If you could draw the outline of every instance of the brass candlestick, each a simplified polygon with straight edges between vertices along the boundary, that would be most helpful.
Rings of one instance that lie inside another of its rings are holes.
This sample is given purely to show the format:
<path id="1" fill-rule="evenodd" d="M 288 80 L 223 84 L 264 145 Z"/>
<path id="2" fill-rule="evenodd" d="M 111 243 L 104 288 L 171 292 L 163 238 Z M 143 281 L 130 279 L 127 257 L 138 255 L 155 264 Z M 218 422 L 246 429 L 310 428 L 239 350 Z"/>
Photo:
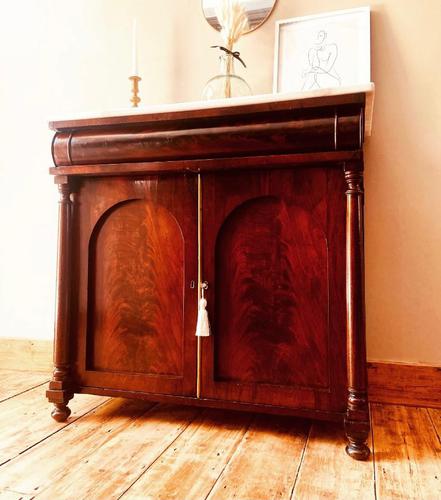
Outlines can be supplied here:
<path id="1" fill-rule="evenodd" d="M 139 102 L 140 103 L 141 99 L 138 94 L 139 92 L 139 81 L 141 81 L 141 77 L 135 75 L 133 76 L 128 77 L 130 78 L 128 79 L 132 81 L 132 90 L 131 88 L 132 93 L 132 97 L 130 99 L 131 104 L 132 102 L 132 107 L 138 107 Z"/>

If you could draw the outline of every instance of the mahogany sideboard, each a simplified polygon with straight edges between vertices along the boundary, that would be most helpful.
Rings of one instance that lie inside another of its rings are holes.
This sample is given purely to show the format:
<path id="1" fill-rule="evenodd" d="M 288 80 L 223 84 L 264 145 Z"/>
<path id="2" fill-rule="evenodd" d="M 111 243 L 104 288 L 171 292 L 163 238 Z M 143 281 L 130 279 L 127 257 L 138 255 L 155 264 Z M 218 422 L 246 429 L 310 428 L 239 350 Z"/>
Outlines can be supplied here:
<path id="1" fill-rule="evenodd" d="M 119 115 L 50 122 L 55 134 L 52 149 L 55 166 L 50 170 L 60 191 L 54 370 L 46 397 L 54 404 L 53 419 L 63 421 L 71 414 L 67 404 L 76 392 L 203 406 L 285 414 L 317 419 L 343 421 L 348 440 L 347 453 L 355 459 L 367 459 L 369 452 L 366 442 L 369 431 L 365 342 L 363 255 L 363 142 L 372 104 L 372 87 L 299 96 L 279 95 L 210 104 L 157 107 Z M 199 298 L 204 282 L 211 336 L 195 337 Z"/>

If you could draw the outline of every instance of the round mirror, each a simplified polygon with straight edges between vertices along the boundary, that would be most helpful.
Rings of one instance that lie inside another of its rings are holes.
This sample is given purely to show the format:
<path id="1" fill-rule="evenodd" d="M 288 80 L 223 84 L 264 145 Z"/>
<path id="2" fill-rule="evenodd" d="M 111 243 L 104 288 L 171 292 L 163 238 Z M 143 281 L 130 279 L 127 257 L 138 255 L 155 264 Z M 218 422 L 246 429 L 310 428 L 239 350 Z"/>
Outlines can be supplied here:
<path id="1" fill-rule="evenodd" d="M 268 18 L 272 11 L 277 0 L 238 0 L 243 7 L 248 17 L 248 24 L 249 28 L 243 33 L 248 33 L 259 27 Z M 221 31 L 221 27 L 216 12 L 219 7 L 221 7 L 225 0 L 202 0 L 202 10 L 207 21 L 212 27 L 218 31 Z"/>

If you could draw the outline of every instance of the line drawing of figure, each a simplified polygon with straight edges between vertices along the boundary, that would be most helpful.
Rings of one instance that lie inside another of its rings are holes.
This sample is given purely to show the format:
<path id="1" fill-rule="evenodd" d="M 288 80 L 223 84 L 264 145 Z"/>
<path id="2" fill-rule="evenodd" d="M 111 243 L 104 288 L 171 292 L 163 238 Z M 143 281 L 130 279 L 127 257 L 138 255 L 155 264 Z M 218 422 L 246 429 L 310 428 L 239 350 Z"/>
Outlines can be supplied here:
<path id="1" fill-rule="evenodd" d="M 308 57 L 309 67 L 302 72 L 302 77 L 303 81 L 302 90 L 310 90 L 320 88 L 325 88 L 338 85 L 341 86 L 341 79 L 334 66 L 338 56 L 338 47 L 336 43 L 326 43 L 327 33 L 325 30 L 320 30 L 317 34 L 316 41 L 312 47 L 308 50 Z"/>

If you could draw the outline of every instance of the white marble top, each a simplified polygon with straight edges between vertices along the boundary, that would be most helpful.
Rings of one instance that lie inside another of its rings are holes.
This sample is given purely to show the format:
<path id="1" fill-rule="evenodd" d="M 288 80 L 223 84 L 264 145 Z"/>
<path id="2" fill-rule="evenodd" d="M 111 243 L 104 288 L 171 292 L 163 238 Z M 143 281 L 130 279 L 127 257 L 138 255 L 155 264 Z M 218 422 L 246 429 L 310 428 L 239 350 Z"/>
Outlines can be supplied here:
<path id="1" fill-rule="evenodd" d="M 369 83 L 361 85 L 328 89 L 321 89 L 305 92 L 297 92 L 275 93 L 205 101 L 196 101 L 145 106 L 134 108 L 127 108 L 111 111 L 92 113 L 83 113 L 50 120 L 50 122 L 84 119 L 113 117 L 150 114 L 179 111 L 187 111 L 201 109 L 210 109 L 243 105 L 248 105 L 281 101 L 307 99 L 316 97 L 331 96 L 359 93 L 366 93 L 365 120 L 365 133 L 367 136 L 371 135 L 372 125 L 372 119 L 375 88 L 374 83 Z"/>

